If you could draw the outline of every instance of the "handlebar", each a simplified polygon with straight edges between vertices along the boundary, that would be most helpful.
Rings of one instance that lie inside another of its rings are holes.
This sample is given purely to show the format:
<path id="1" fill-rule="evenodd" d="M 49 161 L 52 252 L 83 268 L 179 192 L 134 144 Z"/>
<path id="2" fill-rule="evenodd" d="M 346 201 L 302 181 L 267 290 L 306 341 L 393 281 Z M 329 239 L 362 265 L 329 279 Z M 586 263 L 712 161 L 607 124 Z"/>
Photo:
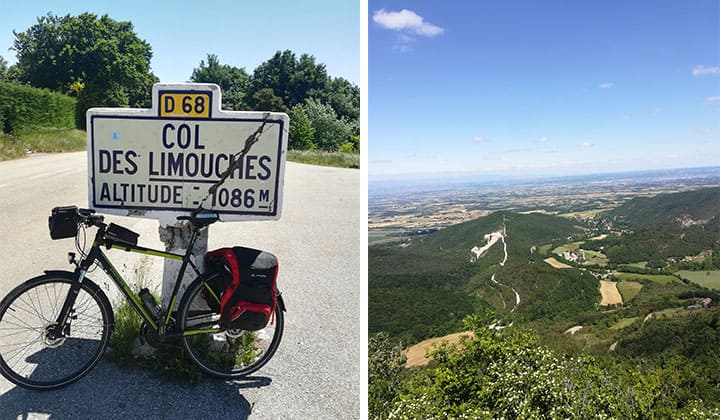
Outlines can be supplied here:
<path id="1" fill-rule="evenodd" d="M 203 210 L 199 211 L 194 211 L 189 215 L 182 215 L 177 217 L 177 221 L 188 221 L 193 225 L 195 229 L 200 229 L 213 223 L 219 220 L 219 215 L 216 211 Z M 80 219 L 80 222 L 88 226 L 94 226 L 101 227 L 105 226 L 104 221 L 104 216 L 100 215 L 95 215 L 96 211 L 92 209 L 78 208 L 77 212 Z"/>
<path id="2" fill-rule="evenodd" d="M 89 226 L 96 226 L 100 227 L 104 225 L 104 216 L 100 215 L 95 215 L 96 210 L 90 209 L 79 208 L 78 213 L 81 222 Z"/>

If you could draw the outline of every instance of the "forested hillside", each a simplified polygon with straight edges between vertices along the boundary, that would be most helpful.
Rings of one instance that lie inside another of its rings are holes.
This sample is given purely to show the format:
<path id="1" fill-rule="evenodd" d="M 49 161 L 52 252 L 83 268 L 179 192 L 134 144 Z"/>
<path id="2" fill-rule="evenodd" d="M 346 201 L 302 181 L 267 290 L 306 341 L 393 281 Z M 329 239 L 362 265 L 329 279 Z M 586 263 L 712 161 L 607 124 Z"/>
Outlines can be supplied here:
<path id="1" fill-rule="evenodd" d="M 605 239 L 595 242 L 592 249 L 599 250 L 603 248 L 611 263 L 621 264 L 642 261 L 654 261 L 654 266 L 662 266 L 662 260 L 673 257 L 677 259 L 695 255 L 707 249 L 720 250 L 720 188 L 707 188 L 694 191 L 660 195 L 650 198 L 636 198 L 611 211 L 600 215 L 622 231 L 622 235 L 612 235 Z M 715 264 L 720 268 L 720 251 L 713 254 L 718 260 Z"/>
<path id="2" fill-rule="evenodd" d="M 369 331 L 371 336 L 370 405 L 374 418 L 591 418 L 712 418 L 720 415 L 720 285 L 699 277 L 701 284 L 683 280 L 673 272 L 684 266 L 713 270 L 719 257 L 717 223 L 720 218 L 720 189 L 714 188 L 631 201 L 590 221 L 538 214 L 496 213 L 398 243 L 369 247 Z M 402 349 L 421 340 L 470 329 L 476 334 L 454 348 L 445 346 L 434 354 L 428 367 L 405 368 Z M 601 283 L 620 293 L 615 303 L 602 303 L 606 297 L 601 291 Z M 622 250 L 627 250 L 627 257 L 619 258 Z M 708 271 L 711 280 L 717 271 Z"/>

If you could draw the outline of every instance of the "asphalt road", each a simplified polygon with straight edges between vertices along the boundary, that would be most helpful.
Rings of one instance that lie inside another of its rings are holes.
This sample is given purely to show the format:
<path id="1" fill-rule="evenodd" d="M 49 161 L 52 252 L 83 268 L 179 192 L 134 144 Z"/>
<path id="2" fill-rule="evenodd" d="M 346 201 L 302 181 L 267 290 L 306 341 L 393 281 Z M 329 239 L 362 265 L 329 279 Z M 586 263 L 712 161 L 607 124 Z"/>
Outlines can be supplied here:
<path id="1" fill-rule="evenodd" d="M 350 419 L 359 417 L 359 354 L 360 350 L 359 283 L 359 171 L 286 163 L 283 216 L 279 221 L 219 223 L 210 227 L 208 248 L 241 245 L 263 249 L 278 255 L 280 263 L 279 285 L 287 306 L 284 336 L 277 353 L 269 363 L 248 380 L 228 382 L 208 378 L 198 385 L 169 382 L 150 370 L 121 368 L 105 360 L 78 382 L 56 391 L 35 392 L 16 387 L 0 376 L 0 419 L 69 418 L 117 418 Z M 87 176 L 86 153 L 39 155 L 0 164 L 0 297 L 4 296 L 15 286 L 47 269 L 70 269 L 65 256 L 74 248 L 72 239 L 52 241 L 48 234 L 47 218 L 52 207 L 59 205 L 87 206 Z M 139 245 L 162 249 L 158 236 L 158 223 L 152 220 L 107 216 L 106 220 L 124 225 L 141 234 Z M 122 272 L 132 276 L 139 262 L 122 253 L 110 255 L 113 261 L 124 261 Z M 158 283 L 163 269 L 155 257 L 147 270 L 153 282 Z M 89 276 L 107 291 L 113 287 L 98 269 Z"/>

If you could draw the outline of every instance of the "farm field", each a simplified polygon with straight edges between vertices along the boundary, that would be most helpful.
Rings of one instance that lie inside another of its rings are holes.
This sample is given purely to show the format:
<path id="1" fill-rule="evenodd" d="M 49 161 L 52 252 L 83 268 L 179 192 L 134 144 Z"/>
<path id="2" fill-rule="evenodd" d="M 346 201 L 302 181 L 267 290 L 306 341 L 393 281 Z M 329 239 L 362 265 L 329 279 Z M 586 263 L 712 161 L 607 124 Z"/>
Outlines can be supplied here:
<path id="1" fill-rule="evenodd" d="M 547 255 L 550 251 L 552 247 L 552 244 L 546 244 L 538 247 L 538 252 L 542 255 Z"/>
<path id="2" fill-rule="evenodd" d="M 681 277 L 688 280 L 693 282 L 703 287 L 716 290 L 720 290 L 720 270 L 708 271 L 690 271 L 684 270 L 676 273 Z"/>
<path id="3" fill-rule="evenodd" d="M 608 259 L 606 255 L 600 252 L 589 250 L 584 250 L 585 261 L 584 264 L 588 265 L 592 264 L 596 264 L 600 266 L 604 266 L 607 265 Z"/>
<path id="4" fill-rule="evenodd" d="M 645 280 L 654 282 L 662 284 L 666 284 L 680 280 L 676 277 L 671 275 L 662 275 L 644 274 L 628 273 L 618 272 L 613 275 L 619 280 Z"/>
<path id="5" fill-rule="evenodd" d="M 624 302 L 628 302 L 634 298 L 639 292 L 643 285 L 642 283 L 634 281 L 623 280 L 618 282 L 616 286 L 622 297 Z"/>
<path id="6" fill-rule="evenodd" d="M 585 241 L 578 241 L 580 242 L 575 242 L 559 246 L 552 250 L 553 255 L 554 254 L 561 254 L 564 252 L 574 252 L 578 250 L 584 242 Z"/>
<path id="7" fill-rule="evenodd" d="M 380 229 L 373 229 L 369 230 L 368 235 L 368 242 L 377 244 L 395 241 L 402 239 L 400 236 L 405 232 L 404 229 L 398 228 L 384 228 Z"/>
<path id="8" fill-rule="evenodd" d="M 643 269 L 647 267 L 648 262 L 646 261 L 640 261 L 642 262 L 638 262 L 630 264 L 628 265 L 631 267 L 643 268 Z"/>
<path id="9" fill-rule="evenodd" d="M 600 304 L 601 306 L 617 304 L 622 304 L 623 302 L 622 298 L 616 286 L 617 283 L 612 281 L 600 280 L 600 290 L 602 297 L 602 299 Z"/>
<path id="10" fill-rule="evenodd" d="M 588 210 L 585 211 L 573 212 L 558 214 L 558 216 L 566 218 L 571 218 L 590 219 L 595 218 L 599 214 L 603 212 L 608 210 L 608 208 L 600 208 L 596 209 Z"/>
<path id="11" fill-rule="evenodd" d="M 557 269 L 562 269 L 573 268 L 569 265 L 565 264 L 558 261 L 553 257 L 549 257 L 544 260 L 546 263 Z"/>
<path id="12" fill-rule="evenodd" d="M 446 341 L 450 344 L 458 344 L 462 336 L 471 337 L 474 335 L 474 331 L 467 331 L 463 332 L 455 333 L 441 337 L 437 337 L 425 340 L 408 348 L 406 352 L 406 366 L 408 367 L 425 365 L 429 363 L 430 359 L 425 357 L 426 352 L 432 348 L 432 346 L 440 343 Z"/>

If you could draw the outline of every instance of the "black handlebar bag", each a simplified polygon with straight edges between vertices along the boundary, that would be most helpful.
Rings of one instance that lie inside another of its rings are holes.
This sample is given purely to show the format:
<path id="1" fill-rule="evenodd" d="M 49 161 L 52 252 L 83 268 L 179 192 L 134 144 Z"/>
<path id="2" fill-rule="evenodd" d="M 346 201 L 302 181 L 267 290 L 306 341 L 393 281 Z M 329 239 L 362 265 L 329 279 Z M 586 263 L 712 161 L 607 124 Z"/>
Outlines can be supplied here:
<path id="1" fill-rule="evenodd" d="M 228 328 L 254 331 L 264 328 L 271 319 L 277 304 L 276 284 L 278 269 L 278 261 L 275 255 L 264 251 L 242 247 L 232 247 L 219 249 L 207 252 L 205 256 L 205 271 L 209 289 L 203 289 L 202 296 L 213 310 L 221 314 L 221 323 Z"/>

